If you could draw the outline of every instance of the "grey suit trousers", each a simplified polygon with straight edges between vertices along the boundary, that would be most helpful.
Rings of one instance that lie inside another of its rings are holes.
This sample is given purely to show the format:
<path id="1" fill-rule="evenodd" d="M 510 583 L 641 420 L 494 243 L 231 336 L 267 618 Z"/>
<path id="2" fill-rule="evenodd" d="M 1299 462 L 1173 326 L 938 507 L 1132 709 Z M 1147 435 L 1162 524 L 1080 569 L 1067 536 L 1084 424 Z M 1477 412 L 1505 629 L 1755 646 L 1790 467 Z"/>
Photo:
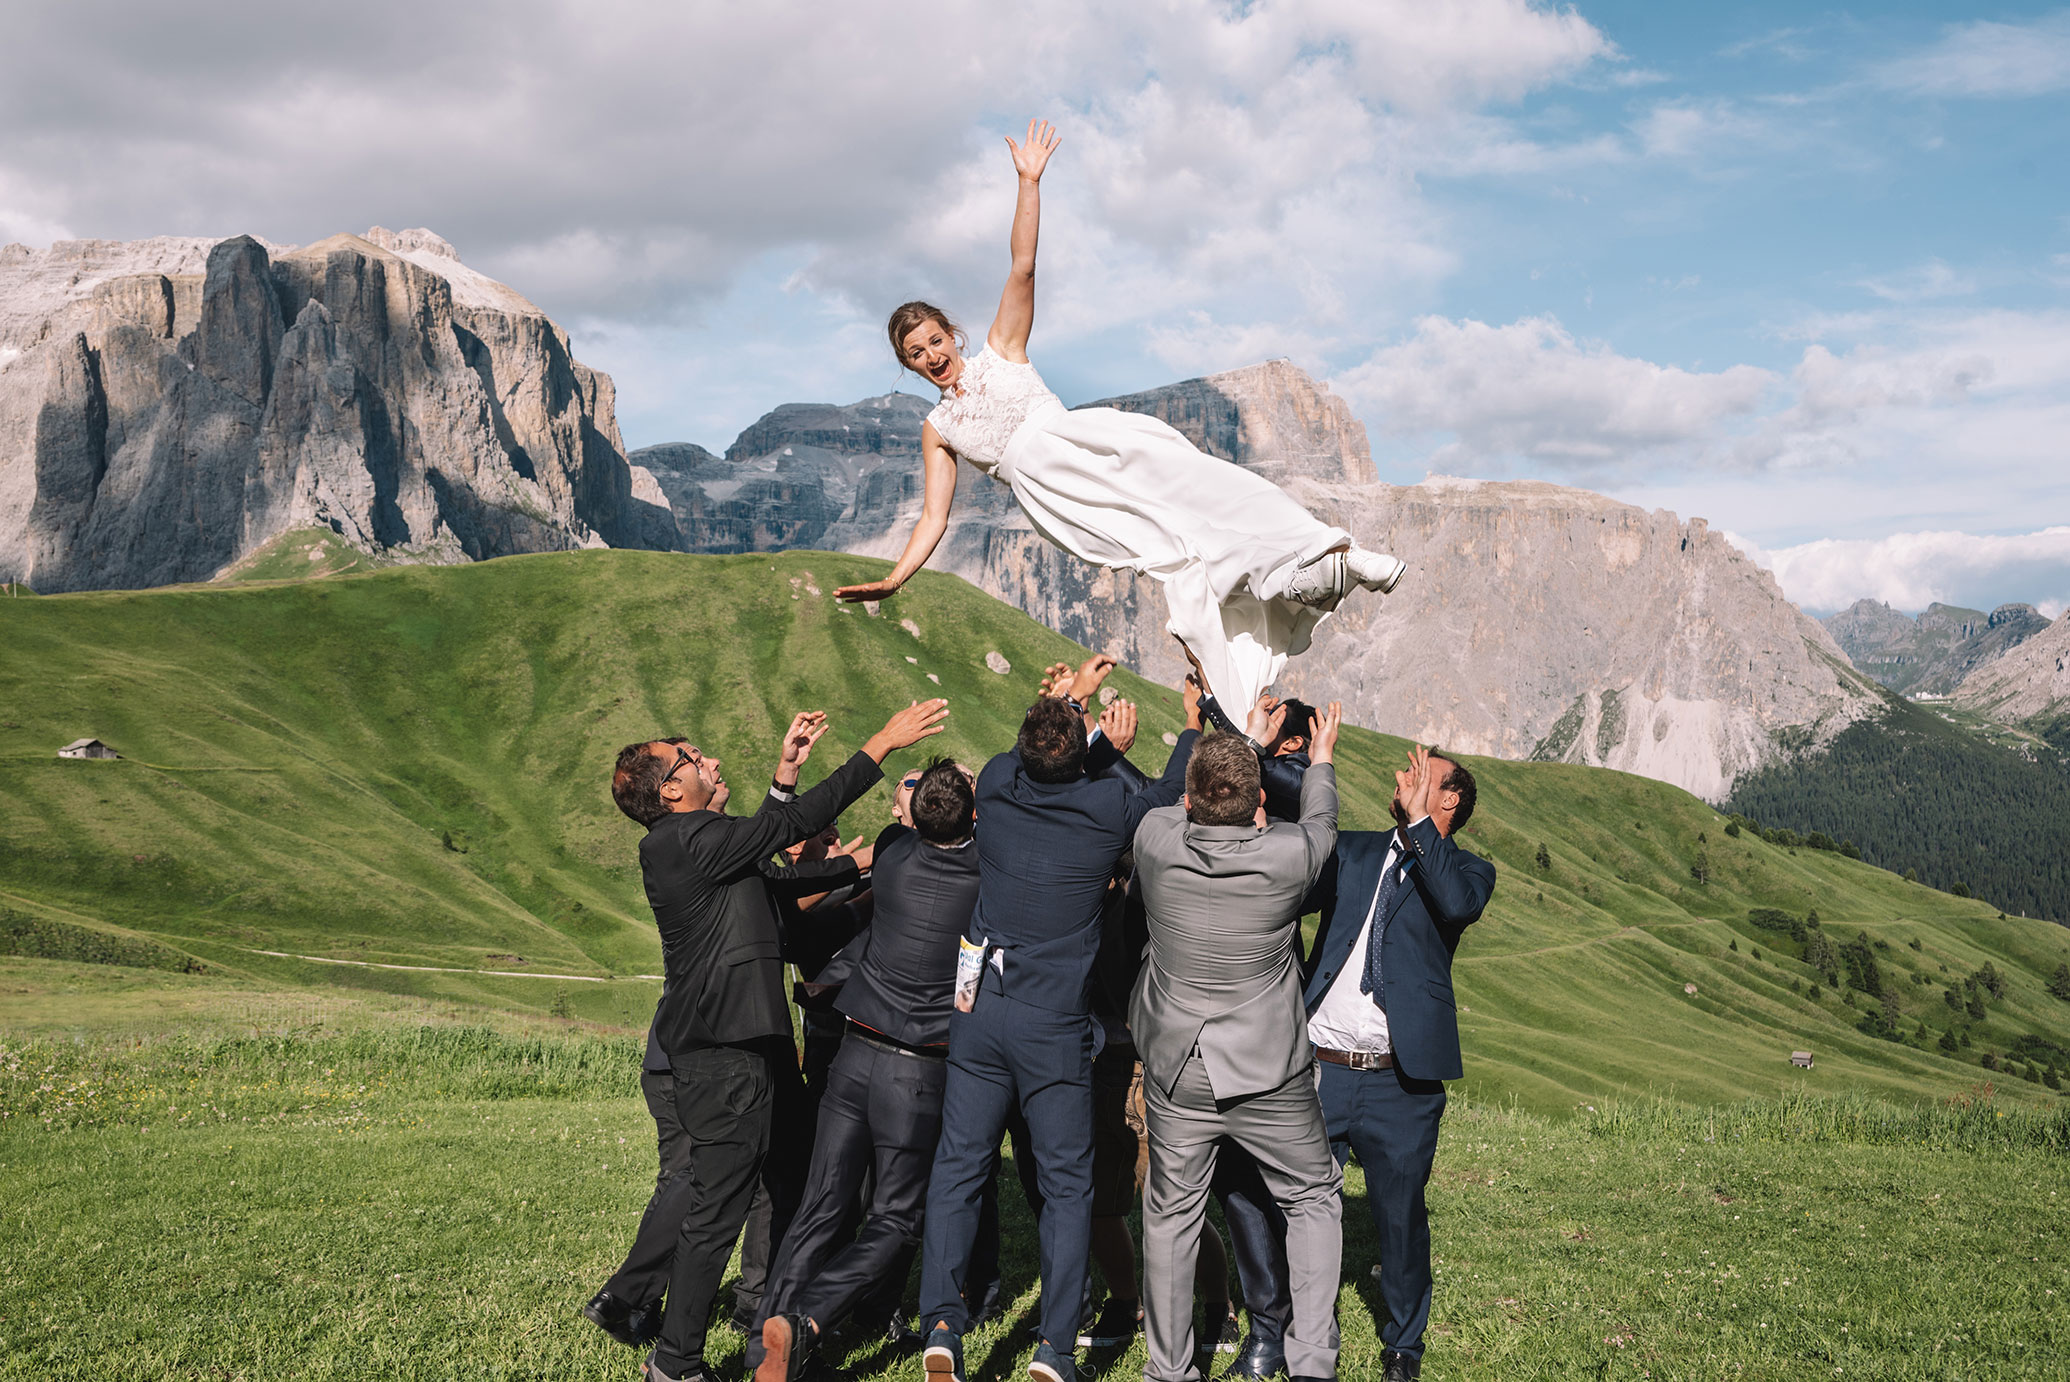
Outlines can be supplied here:
<path id="1" fill-rule="evenodd" d="M 1145 1080 L 1150 1165 L 1143 1200 L 1147 1356 L 1146 1382 L 1194 1382 L 1202 1376 L 1194 1361 L 1193 1267 L 1215 1163 L 1215 1139 L 1229 1135 L 1255 1157 L 1270 1193 L 1285 1213 L 1293 1315 L 1284 1343 L 1289 1373 L 1299 1376 L 1334 1377 L 1340 1339 L 1335 1309 L 1342 1269 L 1341 1174 L 1331 1153 L 1312 1066 L 1270 1091 L 1217 1103 L 1204 1065 L 1197 1051 L 1189 1057 L 1168 1096 L 1157 1080 Z"/>

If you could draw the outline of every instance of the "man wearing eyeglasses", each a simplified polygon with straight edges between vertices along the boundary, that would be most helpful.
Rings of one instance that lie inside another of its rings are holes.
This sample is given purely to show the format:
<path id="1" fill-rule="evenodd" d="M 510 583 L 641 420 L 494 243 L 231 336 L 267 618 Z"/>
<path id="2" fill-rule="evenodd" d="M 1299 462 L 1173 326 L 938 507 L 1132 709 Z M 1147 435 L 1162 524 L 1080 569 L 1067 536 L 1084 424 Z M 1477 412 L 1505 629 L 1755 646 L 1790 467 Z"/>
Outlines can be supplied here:
<path id="1" fill-rule="evenodd" d="M 783 974 L 781 926 L 761 866 L 777 851 L 822 831 L 880 779 L 882 759 L 944 729 L 947 702 L 936 699 L 899 711 L 826 781 L 786 802 L 773 793 L 753 817 L 732 818 L 712 808 L 726 786 L 720 761 L 687 744 L 655 740 L 622 749 L 612 779 L 612 796 L 624 813 L 648 828 L 640 847 L 643 880 L 663 944 L 665 983 L 654 1031 L 671 1067 L 677 1117 L 694 1136 L 661 1336 L 642 1373 L 655 1382 L 704 1377 L 704 1340 L 715 1295 L 744 1221 L 769 1144 L 773 1090 L 778 1079 L 796 1077 L 796 1053 Z M 793 718 L 774 783 L 787 794 L 795 789 L 798 771 L 828 727 L 824 713 L 808 712 Z"/>

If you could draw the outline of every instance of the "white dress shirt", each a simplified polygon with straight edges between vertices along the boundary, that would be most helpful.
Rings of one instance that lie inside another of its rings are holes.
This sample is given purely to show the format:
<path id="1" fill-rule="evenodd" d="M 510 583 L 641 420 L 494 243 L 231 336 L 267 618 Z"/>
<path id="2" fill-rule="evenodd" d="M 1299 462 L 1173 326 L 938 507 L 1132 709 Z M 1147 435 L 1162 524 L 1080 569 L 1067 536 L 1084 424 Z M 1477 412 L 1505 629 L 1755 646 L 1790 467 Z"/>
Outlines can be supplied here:
<path id="1" fill-rule="evenodd" d="M 1382 886 L 1376 884 L 1359 937 L 1354 943 L 1345 965 L 1332 983 L 1308 1023 L 1309 1040 L 1317 1047 L 1342 1051 L 1381 1054 L 1392 1052 L 1387 1017 L 1372 995 L 1360 989 L 1374 935 Z M 1391 833 L 1389 850 L 1379 877 L 1383 884 L 1389 873 L 1403 868 L 1404 853 L 1399 832 Z"/>

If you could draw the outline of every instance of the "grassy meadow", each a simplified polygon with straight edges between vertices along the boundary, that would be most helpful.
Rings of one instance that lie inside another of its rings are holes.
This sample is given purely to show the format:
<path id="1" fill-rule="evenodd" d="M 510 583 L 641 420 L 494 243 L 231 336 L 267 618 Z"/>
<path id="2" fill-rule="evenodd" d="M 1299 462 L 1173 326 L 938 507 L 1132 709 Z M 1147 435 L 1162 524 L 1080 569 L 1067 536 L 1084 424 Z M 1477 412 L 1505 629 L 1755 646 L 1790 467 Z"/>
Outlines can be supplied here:
<path id="1" fill-rule="evenodd" d="M 0 1045 L 0 1225 L 0 1378 L 628 1378 L 635 1358 L 572 1313 L 621 1255 L 652 1174 L 651 1127 L 635 1090 L 635 1036 L 418 1024 L 362 1013 L 355 1028 L 81 1042 L 40 1037 Z M 2060 1303 L 2070 1288 L 2061 1235 L 2070 1118 L 1980 1099 L 1959 1108 L 1790 1097 L 1708 1109 L 1634 1099 L 1559 1118 L 1460 1100 L 1448 1112 L 1430 1198 L 1439 1278 L 1426 1376 L 1434 1378 L 2059 1378 L 2070 1335 Z M 1036 1304 L 1032 1224 L 1007 1191 L 1009 1317 L 971 1339 L 973 1378 L 1021 1378 Z M 1377 1377 L 1371 1231 L 1357 1167 L 1348 1174 L 1342 1377 Z M 860 1378 L 916 1377 L 918 1365 L 861 1339 L 843 1359 Z M 1090 1357 L 1100 1376 L 1140 1376 L 1141 1345 Z M 8 983 L 62 982 L 56 961 L 15 961 Z M 725 1376 L 738 1367 L 740 1340 L 717 1331 L 711 1358 Z"/>
<path id="2" fill-rule="evenodd" d="M 571 1315 L 620 1255 L 653 1174 L 652 1132 L 636 1090 L 637 1042 L 658 994 L 659 950 L 638 889 L 634 828 L 610 807 L 604 782 L 619 744 L 679 732 L 721 757 L 745 804 L 758 797 L 792 710 L 827 709 L 835 726 L 805 774 L 814 781 L 908 700 L 946 694 L 951 730 L 927 746 L 974 763 L 1009 743 L 1043 665 L 1084 651 L 956 579 L 927 573 L 879 609 L 837 606 L 830 591 L 885 564 L 819 552 L 715 558 L 601 551 L 291 579 L 345 560 L 322 541 L 297 538 L 219 586 L 0 600 L 0 1211 L 0 1377 L 627 1377 L 632 1357 Z M 2061 1376 L 2066 1113 L 2048 1074 L 2070 1075 L 2070 1006 L 2046 987 L 2070 953 L 2070 930 L 1936 892 L 1832 852 L 1765 844 L 1682 791 L 1597 768 L 1486 760 L 1468 845 L 1499 865 L 1494 905 L 1466 937 L 1455 969 L 1468 1076 L 1454 1088 L 1431 1199 L 1441 1276 L 1429 1377 Z M 1353 730 L 1339 752 L 1348 826 L 1380 826 L 1403 740 Z M 1114 683 L 1144 708 L 1138 763 L 1160 767 L 1179 698 L 1121 672 Z M 1364 1278 L 1345 1282 L 1346 1378 L 1378 1373 Z M 1028 1340 L 997 1329 L 974 1343 L 974 1376 L 1013 1377 Z M 125 755 L 117 762 L 58 761 L 56 747 L 91 734 Z M 1372 1259 L 1354 1168 L 1346 1262 Z M 890 819 L 881 785 L 843 821 L 851 837 Z M 1118 1376 L 1140 1373 L 1141 1352 L 1093 1361 Z M 850 1360 L 866 1378 L 894 1363 L 865 1349 Z M 1809 963 L 1821 939 L 1847 962 Z"/>

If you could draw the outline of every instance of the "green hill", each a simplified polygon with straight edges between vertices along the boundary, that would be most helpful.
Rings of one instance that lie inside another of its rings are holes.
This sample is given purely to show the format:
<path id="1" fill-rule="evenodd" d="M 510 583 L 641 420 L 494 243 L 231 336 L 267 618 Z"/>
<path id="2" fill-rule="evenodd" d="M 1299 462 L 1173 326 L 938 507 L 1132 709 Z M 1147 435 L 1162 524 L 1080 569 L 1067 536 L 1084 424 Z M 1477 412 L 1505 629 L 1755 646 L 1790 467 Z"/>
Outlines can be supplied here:
<path id="1" fill-rule="evenodd" d="M 651 1013 L 659 954 L 637 883 L 634 828 L 610 807 L 604 781 L 618 745 L 678 731 L 719 756 L 746 801 L 758 795 L 792 710 L 825 708 L 835 725 L 806 776 L 827 770 L 900 704 L 938 691 L 953 707 L 941 749 L 973 762 L 1009 744 L 1041 666 L 1081 650 L 955 578 L 925 575 L 876 613 L 835 604 L 832 587 L 882 572 L 884 563 L 816 552 L 714 558 L 596 550 L 445 568 L 407 567 L 315 580 L 0 600 L 0 951 L 154 966 L 151 993 L 363 990 L 636 1027 Z M 1576 766 L 1474 760 L 1483 795 L 1468 841 L 1502 869 L 1493 908 L 1464 942 L 1458 974 L 1470 1094 L 1558 1110 L 1625 1088 L 1714 1101 L 1800 1089 L 1916 1097 L 1948 1094 L 1985 1078 L 1984 1055 L 2070 1068 L 2070 1006 L 2045 990 L 2070 953 L 2070 931 L 1930 890 L 1839 854 L 1727 836 L 1724 818 L 1688 794 L 1646 779 Z M 1353 732 L 1343 753 L 1348 825 L 1381 825 L 1402 741 Z M 1118 677 L 1146 709 L 1140 763 L 1157 766 L 1179 714 L 1176 694 Z M 124 755 L 114 762 L 58 761 L 58 746 L 98 736 Z M 843 822 L 848 833 L 872 833 L 890 814 L 882 787 Z M 1842 989 L 1810 986 L 1823 945 Z M 24 980 L 0 1020 L 39 1001 Z M 2043 1084 L 2011 1079 L 2021 1097 L 2056 1098 Z M 1814 1051 L 1814 1071 L 1790 1068 L 1791 1049 Z"/>

